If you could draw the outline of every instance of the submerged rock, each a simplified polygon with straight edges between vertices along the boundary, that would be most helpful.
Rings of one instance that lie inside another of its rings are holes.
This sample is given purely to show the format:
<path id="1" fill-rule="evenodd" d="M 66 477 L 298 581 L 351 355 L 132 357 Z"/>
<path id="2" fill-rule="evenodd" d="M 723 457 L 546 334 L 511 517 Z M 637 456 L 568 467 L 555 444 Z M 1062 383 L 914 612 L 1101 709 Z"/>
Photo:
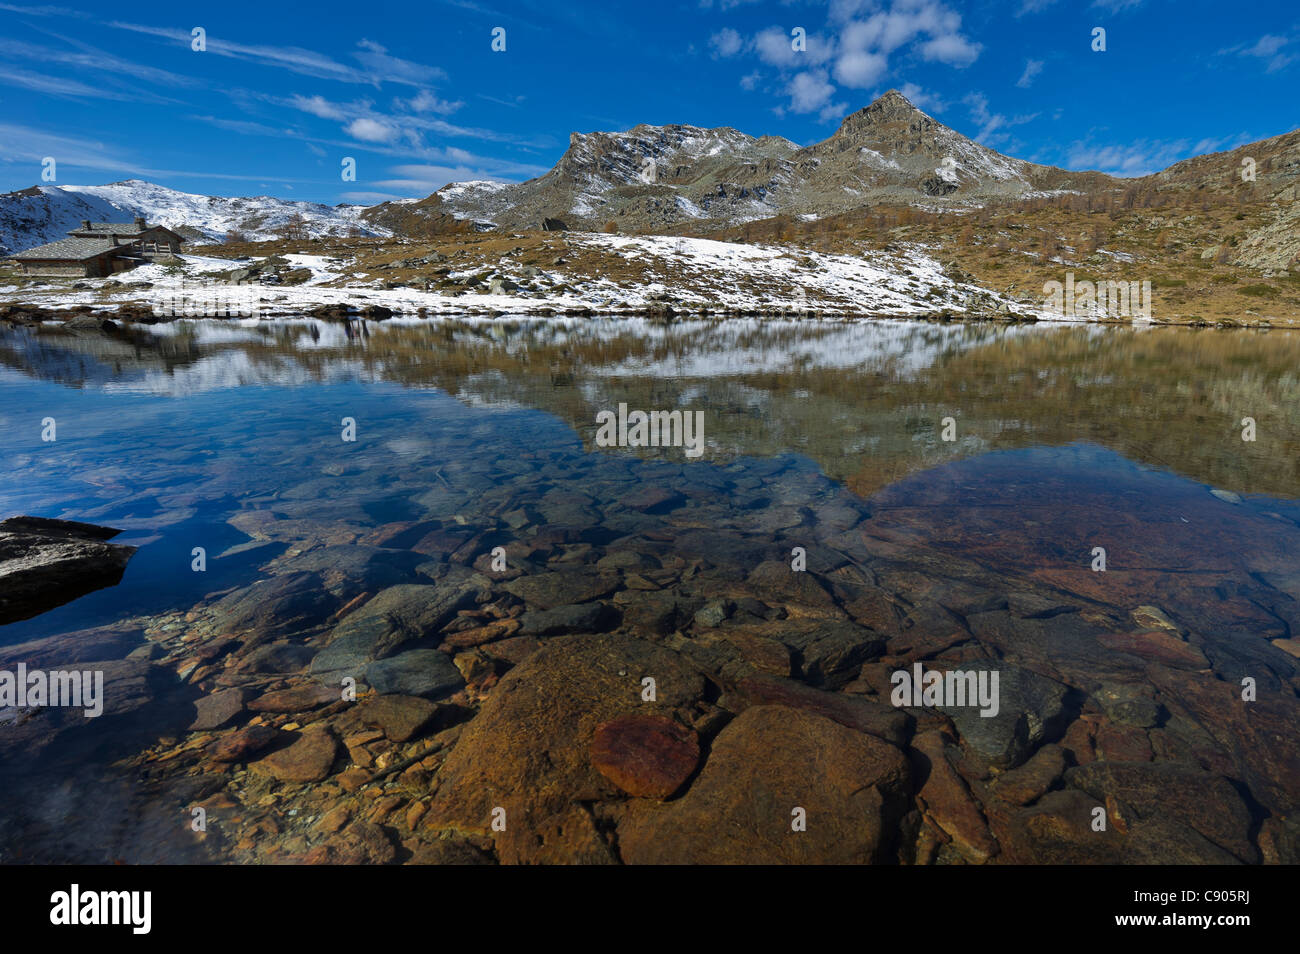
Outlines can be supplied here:
<path id="1" fill-rule="evenodd" d="M 621 635 L 554 637 L 504 676 L 466 729 L 439 771 L 440 785 L 429 807 L 428 826 L 436 830 L 451 830 L 494 837 L 500 860 L 507 862 L 607 862 L 614 858 L 583 803 L 620 795 L 622 791 L 594 767 L 589 752 L 598 727 L 622 715 L 668 715 L 691 706 L 703 696 L 704 681 L 675 654 L 653 643 Z M 491 833 L 492 813 L 497 807 L 507 812 L 506 831 Z M 655 681 L 655 701 L 642 701 L 647 676 Z"/>
<path id="2" fill-rule="evenodd" d="M 366 682 L 382 694 L 395 694 L 436 697 L 449 694 L 463 685 L 465 681 L 455 666 L 445 654 L 433 649 L 412 649 L 394 656 L 370 664 L 365 671 Z"/>
<path id="3" fill-rule="evenodd" d="M 661 806 L 648 802 L 634 803 L 618 830 L 621 856 L 632 864 L 873 863 L 889 860 L 898 822 L 908 806 L 911 770 L 901 751 L 887 743 L 807 711 L 765 705 L 748 709 L 718 735 L 704 768 L 683 797 Z"/>
<path id="4" fill-rule="evenodd" d="M 652 714 L 626 714 L 598 726 L 591 744 L 592 763 L 599 772 L 630 795 L 661 799 L 669 797 L 682 787 L 698 765 L 700 754 L 699 745 L 695 732 L 670 719 Z"/>
<path id="5" fill-rule="evenodd" d="M 301 733 L 288 745 L 271 752 L 250 766 L 255 772 L 271 776 L 282 782 L 298 783 L 319 782 L 328 776 L 338 753 L 338 742 L 331 732 L 324 728 L 309 728 Z"/>

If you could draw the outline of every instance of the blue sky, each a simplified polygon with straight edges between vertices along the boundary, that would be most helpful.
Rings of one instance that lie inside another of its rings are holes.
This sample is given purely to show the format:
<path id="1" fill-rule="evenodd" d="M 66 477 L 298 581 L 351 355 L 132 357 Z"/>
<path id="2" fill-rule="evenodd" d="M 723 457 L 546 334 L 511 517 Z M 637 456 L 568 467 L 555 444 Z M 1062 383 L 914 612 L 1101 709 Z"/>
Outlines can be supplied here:
<path id="1" fill-rule="evenodd" d="M 1293 0 L 1229 4 L 1196 0 L 1011 0 L 972 3 L 932 0 L 835 0 L 829 3 L 693 0 L 562 2 L 558 0 L 455 0 L 250 3 L 15 4 L 0 0 L 0 191 L 40 182 L 43 158 L 56 159 L 56 184 L 97 184 L 136 176 L 189 192 L 228 195 L 268 194 L 330 203 L 425 195 L 449 181 L 477 178 L 520 180 L 539 174 L 559 160 L 571 131 L 622 130 L 642 122 L 734 127 L 752 135 L 778 134 L 805 145 L 831 135 L 843 117 L 894 86 L 936 118 L 1002 152 L 1043 163 L 1138 176 L 1194 154 L 1233 147 L 1300 127 L 1300 9 Z M 343 157 L 356 159 L 356 181 L 341 179 Z M 207 49 L 194 51 L 193 29 L 204 29 Z M 1092 50 L 1097 27 L 1105 29 L 1106 51 Z M 496 29 L 504 29 L 504 51 L 492 50 Z"/>

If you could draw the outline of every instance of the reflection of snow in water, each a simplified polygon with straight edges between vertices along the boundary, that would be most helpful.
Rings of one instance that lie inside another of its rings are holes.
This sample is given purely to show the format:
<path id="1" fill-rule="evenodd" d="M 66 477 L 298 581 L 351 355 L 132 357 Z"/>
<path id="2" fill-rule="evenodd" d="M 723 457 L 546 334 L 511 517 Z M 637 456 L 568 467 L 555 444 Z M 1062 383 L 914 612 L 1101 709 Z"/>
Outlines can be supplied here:
<path id="1" fill-rule="evenodd" d="M 908 319 L 804 322 L 766 319 L 681 321 L 666 325 L 639 318 L 590 319 L 578 318 L 528 319 L 503 318 L 449 322 L 406 320 L 343 324 L 304 318 L 272 321 L 191 319 L 131 329 L 141 340 L 133 342 L 112 337 L 15 334 L 13 347 L 39 376 L 111 390 L 175 396 L 244 385 L 291 386 L 352 380 L 375 382 L 386 378 L 386 364 L 437 369 L 449 354 L 493 354 L 527 362 L 535 351 L 569 352 L 573 370 L 589 381 L 624 376 L 700 379 L 824 369 L 852 369 L 907 377 L 932 366 L 944 356 L 994 342 L 1043 332 L 1044 326 L 943 324 Z M 498 370 L 486 369 L 463 377 L 460 398 L 494 408 L 522 406 L 510 394 L 511 384 Z M 1100 328 L 1075 326 L 1076 334 L 1099 334 Z M 600 359 L 602 344 L 611 344 L 609 360 Z"/>
<path id="2" fill-rule="evenodd" d="M 189 365 L 165 371 L 151 369 L 130 380 L 102 382 L 101 386 L 104 391 L 138 393 L 159 396 L 179 397 L 214 390 L 252 385 L 299 386 L 316 383 L 324 384 L 357 380 L 376 382 L 384 379 L 382 366 L 367 366 L 357 359 L 339 360 L 318 368 L 311 368 L 277 356 L 269 360 L 257 360 L 247 352 L 224 350 L 212 355 L 203 357 Z"/>

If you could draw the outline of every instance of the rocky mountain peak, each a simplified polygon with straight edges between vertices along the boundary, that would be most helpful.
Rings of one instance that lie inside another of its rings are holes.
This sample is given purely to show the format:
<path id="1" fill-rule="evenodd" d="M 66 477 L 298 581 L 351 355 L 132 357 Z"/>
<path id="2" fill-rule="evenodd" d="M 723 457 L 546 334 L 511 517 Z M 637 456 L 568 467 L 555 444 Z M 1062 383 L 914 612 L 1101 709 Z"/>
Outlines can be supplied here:
<path id="1" fill-rule="evenodd" d="M 899 90 L 891 89 L 867 106 L 847 116 L 829 141 L 843 143 L 847 141 L 853 143 L 863 140 L 879 141 L 903 138 L 913 138 L 928 133 L 942 125 L 916 107 Z"/>

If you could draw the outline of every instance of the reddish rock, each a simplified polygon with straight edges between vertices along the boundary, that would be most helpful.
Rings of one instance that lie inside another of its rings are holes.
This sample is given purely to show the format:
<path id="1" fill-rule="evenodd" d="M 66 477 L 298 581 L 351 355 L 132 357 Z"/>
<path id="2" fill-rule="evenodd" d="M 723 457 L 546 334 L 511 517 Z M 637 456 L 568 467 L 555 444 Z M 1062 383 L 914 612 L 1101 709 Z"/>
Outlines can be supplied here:
<path id="1" fill-rule="evenodd" d="M 412 853 L 407 865 L 491 865 L 492 859 L 483 850 L 464 840 L 451 837 L 432 841 L 408 842 L 407 844 Z"/>
<path id="2" fill-rule="evenodd" d="M 1049 744 L 1044 746 L 1023 765 L 1013 770 L 998 775 L 990 785 L 990 790 L 1000 799 L 1014 805 L 1027 805 L 1037 800 L 1060 779 L 1066 767 L 1064 750 L 1057 744 Z"/>
<path id="3" fill-rule="evenodd" d="M 514 635 L 522 627 L 520 621 L 515 619 L 493 621 L 485 625 L 457 632 L 444 638 L 444 648 L 458 649 L 471 648 Z"/>
<path id="4" fill-rule="evenodd" d="M 1095 810 L 1105 803 L 1075 788 L 1047 792 L 1030 809 L 998 810 L 999 802 L 990 805 L 989 820 L 1002 848 L 999 862 L 1005 864 L 1116 864 L 1121 862 L 1126 838 L 1113 824 L 1108 823 L 1105 831 L 1096 831 L 1092 826 Z"/>
<path id="5" fill-rule="evenodd" d="M 1174 763 L 1130 763 L 1099 761 L 1089 765 L 1067 769 L 1065 775 L 1066 785 L 1079 789 L 1110 807 L 1112 801 L 1130 807 L 1132 819 L 1143 822 L 1158 821 L 1192 829 L 1197 835 L 1246 863 L 1256 863 L 1260 860 L 1257 846 L 1251 841 L 1252 815 L 1232 781 L 1201 770 L 1195 765 Z"/>
<path id="6" fill-rule="evenodd" d="M 1161 701 L 1176 715 L 1183 715 L 1197 723 L 1223 752 L 1231 754 L 1236 766 L 1235 777 L 1246 782 L 1254 798 L 1277 815 L 1289 816 L 1295 808 L 1296 792 L 1300 791 L 1300 760 L 1296 756 L 1296 739 L 1300 737 L 1300 708 L 1284 694 L 1261 691 L 1255 702 L 1243 701 L 1241 685 L 1188 671 L 1151 667 L 1150 680 L 1162 691 Z"/>
<path id="7" fill-rule="evenodd" d="M 603 775 L 632 796 L 663 799 L 671 796 L 689 779 L 699 762 L 699 745 L 695 732 L 666 717 L 648 714 L 626 714 L 597 726 L 590 748 L 592 764 Z"/>
<path id="8" fill-rule="evenodd" d="M 213 693 L 199 699 L 195 703 L 197 715 L 189 727 L 191 731 L 204 731 L 219 728 L 227 723 L 244 711 L 244 705 L 247 694 L 244 689 L 232 688 Z"/>
<path id="9" fill-rule="evenodd" d="M 258 724 L 249 726 L 216 741 L 209 751 L 212 759 L 217 762 L 235 762 L 246 761 L 248 757 L 267 748 L 283 734 L 277 729 L 270 726 Z"/>
<path id="10" fill-rule="evenodd" d="M 1127 653 L 1175 667 L 1191 669 L 1204 669 L 1209 667 L 1209 661 L 1199 649 L 1185 642 L 1177 636 L 1165 630 L 1151 630 L 1146 632 L 1105 634 L 1096 637 L 1102 645 L 1115 651 Z"/>
<path id="11" fill-rule="evenodd" d="M 431 829 L 492 838 L 502 862 L 568 863 L 610 855 L 602 836 L 592 823 L 587 805 L 620 795 L 619 789 L 591 765 L 590 746 L 598 726 L 627 713 L 672 715 L 677 709 L 692 710 L 703 696 L 704 680 L 679 657 L 656 644 L 617 634 L 553 638 L 504 676 L 485 701 L 478 715 L 468 722 L 438 771 L 439 784 L 422 824 Z M 642 702 L 642 677 L 656 679 L 657 701 Z M 506 808 L 509 821 L 504 832 L 491 829 L 495 807 Z"/>
<path id="12" fill-rule="evenodd" d="M 294 783 L 318 782 L 328 777 L 338 753 L 338 743 L 330 731 L 322 728 L 309 728 L 301 733 L 290 745 L 271 752 L 250 766 L 255 772 L 272 776 L 280 781 Z"/>
<path id="13" fill-rule="evenodd" d="M 734 709 L 738 701 L 744 704 L 780 705 L 812 712 L 845 726 L 877 737 L 897 745 L 902 745 L 908 734 L 910 717 L 900 709 L 864 698 L 820 690 L 793 680 L 760 675 L 739 680 L 734 693 L 725 697 Z"/>
<path id="14" fill-rule="evenodd" d="M 792 616 L 809 617 L 843 618 L 847 616 L 838 606 L 832 596 L 818 581 L 813 572 L 795 572 L 787 561 L 776 560 L 762 562 L 751 572 L 746 582 L 752 587 L 755 596 L 765 597 L 764 602 L 772 602 L 773 598 L 782 601 Z"/>
<path id="15" fill-rule="evenodd" d="M 393 863 L 396 859 L 396 850 L 384 829 L 376 824 L 359 819 L 345 829 L 309 851 L 302 861 L 307 864 L 355 865 L 365 864 L 372 865 Z"/>
<path id="16" fill-rule="evenodd" d="M 1062 742 L 1063 747 L 1073 753 L 1075 763 L 1081 765 L 1087 764 L 1096 758 L 1093 743 L 1096 726 L 1092 720 L 1087 718 L 1080 718 L 1072 722 L 1066 732 Z"/>
<path id="17" fill-rule="evenodd" d="M 321 685 L 309 685 L 266 693 L 247 704 L 250 710 L 262 712 L 285 713 L 304 712 L 340 700 L 341 694 L 335 687 Z"/>
<path id="18" fill-rule="evenodd" d="M 473 534 L 468 531 L 450 531 L 438 529 L 428 533 L 408 547 L 411 551 L 444 560 L 461 547 Z"/>
<path id="19" fill-rule="evenodd" d="M 358 543 L 366 545 L 387 548 L 406 549 L 432 531 L 438 529 L 437 523 L 432 521 L 405 521 L 385 524 L 378 527 L 373 531 L 360 537 Z"/>
<path id="20" fill-rule="evenodd" d="M 736 647 L 745 661 L 759 671 L 782 677 L 789 677 L 791 673 L 791 662 L 789 649 L 780 641 L 740 630 L 722 632 L 722 638 Z"/>
<path id="21" fill-rule="evenodd" d="M 419 697 L 392 694 L 378 696 L 364 701 L 359 708 L 359 717 L 364 725 L 376 727 L 382 730 L 386 738 L 392 741 L 405 742 L 417 736 L 433 719 L 439 708 L 435 703 Z"/>
<path id="22" fill-rule="evenodd" d="M 1271 640 L 1271 644 L 1292 656 L 1300 658 L 1300 639 L 1294 638 L 1280 638 Z"/>
<path id="23" fill-rule="evenodd" d="M 521 663 L 542 646 L 542 641 L 536 637 L 526 636 L 514 636 L 492 643 L 486 651 L 495 658 L 502 659 L 512 666 Z"/>
<path id="24" fill-rule="evenodd" d="M 1133 762 L 1148 762 L 1152 760 L 1153 754 L 1146 730 L 1140 727 L 1107 723 L 1098 728 L 1096 739 L 1096 746 L 1098 757 L 1110 761 Z"/>
<path id="25" fill-rule="evenodd" d="M 893 858 L 891 847 L 899 821 L 907 808 L 910 774 L 907 760 L 896 747 L 812 713 L 779 706 L 755 706 L 744 712 L 718 734 L 704 768 L 683 796 L 670 802 L 633 801 L 618 824 L 619 847 L 624 862 L 637 864 L 878 863 Z"/>
<path id="26" fill-rule="evenodd" d="M 352 809 L 345 805 L 337 805 L 324 814 L 315 825 L 316 830 L 328 834 L 333 834 L 343 828 L 352 817 Z"/>
<path id="27" fill-rule="evenodd" d="M 965 782 L 952 766 L 946 755 L 946 739 L 940 731 L 930 730 L 918 734 L 912 742 L 913 749 L 925 757 L 928 763 L 928 774 L 917 796 L 917 803 L 934 822 L 948 835 L 967 860 L 977 863 L 984 863 L 999 852 L 999 845 L 990 832 L 981 809 L 971 794 Z"/>

